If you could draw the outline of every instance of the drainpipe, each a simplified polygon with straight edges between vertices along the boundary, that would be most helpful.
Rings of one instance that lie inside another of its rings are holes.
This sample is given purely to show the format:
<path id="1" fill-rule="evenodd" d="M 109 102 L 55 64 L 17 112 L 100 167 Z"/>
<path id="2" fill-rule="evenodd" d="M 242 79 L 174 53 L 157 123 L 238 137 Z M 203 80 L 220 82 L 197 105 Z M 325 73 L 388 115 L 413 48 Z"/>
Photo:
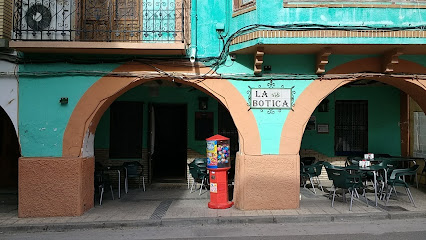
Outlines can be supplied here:
<path id="1" fill-rule="evenodd" d="M 225 19 L 225 30 L 223 34 L 223 37 L 226 37 L 228 34 L 230 26 L 230 21 L 231 17 L 232 17 L 230 13 L 230 9 L 232 9 L 232 1 L 230 0 L 226 0 L 225 13 L 226 14 Z"/>
<path id="2" fill-rule="evenodd" d="M 198 17 L 197 0 L 193 0 L 192 2 L 193 2 L 191 10 L 191 23 L 192 27 L 191 38 L 191 47 L 189 53 L 190 62 L 194 63 L 196 59 L 197 45 L 197 32 L 198 24 L 197 26 Z"/>

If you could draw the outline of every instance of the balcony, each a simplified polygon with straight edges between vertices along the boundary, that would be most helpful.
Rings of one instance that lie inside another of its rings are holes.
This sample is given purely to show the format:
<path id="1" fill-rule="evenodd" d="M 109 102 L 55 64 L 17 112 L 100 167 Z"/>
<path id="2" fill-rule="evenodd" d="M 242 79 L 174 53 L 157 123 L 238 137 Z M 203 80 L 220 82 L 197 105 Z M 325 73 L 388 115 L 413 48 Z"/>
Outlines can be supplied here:
<path id="1" fill-rule="evenodd" d="M 10 46 L 20 51 L 27 52 L 96 53 L 149 54 L 185 54 L 185 47 L 189 40 L 189 7 L 186 0 L 75 0 L 14 0 L 12 40 Z"/>

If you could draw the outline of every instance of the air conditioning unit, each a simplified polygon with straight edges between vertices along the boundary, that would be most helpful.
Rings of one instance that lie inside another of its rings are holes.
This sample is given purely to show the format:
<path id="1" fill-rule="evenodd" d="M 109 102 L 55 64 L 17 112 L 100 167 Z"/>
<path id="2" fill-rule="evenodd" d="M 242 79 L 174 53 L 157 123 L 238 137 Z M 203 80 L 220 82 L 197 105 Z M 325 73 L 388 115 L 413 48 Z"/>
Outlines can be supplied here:
<path id="1" fill-rule="evenodd" d="M 20 18 L 14 32 L 16 39 L 27 40 L 60 40 L 58 41 L 70 40 L 71 33 L 72 17 L 71 13 L 73 8 L 74 2 L 73 0 L 24 0 L 20 2 L 21 5 Z"/>

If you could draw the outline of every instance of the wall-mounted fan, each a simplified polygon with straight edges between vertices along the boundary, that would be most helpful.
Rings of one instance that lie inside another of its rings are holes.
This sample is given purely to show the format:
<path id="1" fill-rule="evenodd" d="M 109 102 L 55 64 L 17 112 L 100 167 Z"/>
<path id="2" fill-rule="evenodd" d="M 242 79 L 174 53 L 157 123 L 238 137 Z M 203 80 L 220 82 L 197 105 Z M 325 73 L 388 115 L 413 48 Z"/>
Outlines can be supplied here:
<path id="1" fill-rule="evenodd" d="M 25 15 L 25 19 L 27 23 L 28 27 L 35 31 L 41 31 L 49 27 L 50 24 L 52 19 L 52 15 L 50 9 L 42 4 L 37 3 L 28 8 L 28 9 Z"/>

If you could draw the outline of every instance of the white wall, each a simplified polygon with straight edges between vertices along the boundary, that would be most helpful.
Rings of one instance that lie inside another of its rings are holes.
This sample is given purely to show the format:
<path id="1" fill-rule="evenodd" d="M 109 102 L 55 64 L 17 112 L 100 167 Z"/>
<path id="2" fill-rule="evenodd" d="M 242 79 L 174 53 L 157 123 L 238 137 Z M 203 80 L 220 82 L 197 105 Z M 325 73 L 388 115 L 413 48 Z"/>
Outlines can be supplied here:
<path id="1" fill-rule="evenodd" d="M 414 112 L 414 138 L 413 155 L 416 157 L 421 157 L 426 158 L 426 116 L 424 112 Z"/>
<path id="2" fill-rule="evenodd" d="M 17 65 L 6 61 L 0 61 L 0 106 L 3 108 L 10 118 L 15 128 L 16 133 L 18 134 L 18 86 L 17 75 L 16 77 L 12 74 L 7 74 L 9 73 L 18 72 Z"/>

